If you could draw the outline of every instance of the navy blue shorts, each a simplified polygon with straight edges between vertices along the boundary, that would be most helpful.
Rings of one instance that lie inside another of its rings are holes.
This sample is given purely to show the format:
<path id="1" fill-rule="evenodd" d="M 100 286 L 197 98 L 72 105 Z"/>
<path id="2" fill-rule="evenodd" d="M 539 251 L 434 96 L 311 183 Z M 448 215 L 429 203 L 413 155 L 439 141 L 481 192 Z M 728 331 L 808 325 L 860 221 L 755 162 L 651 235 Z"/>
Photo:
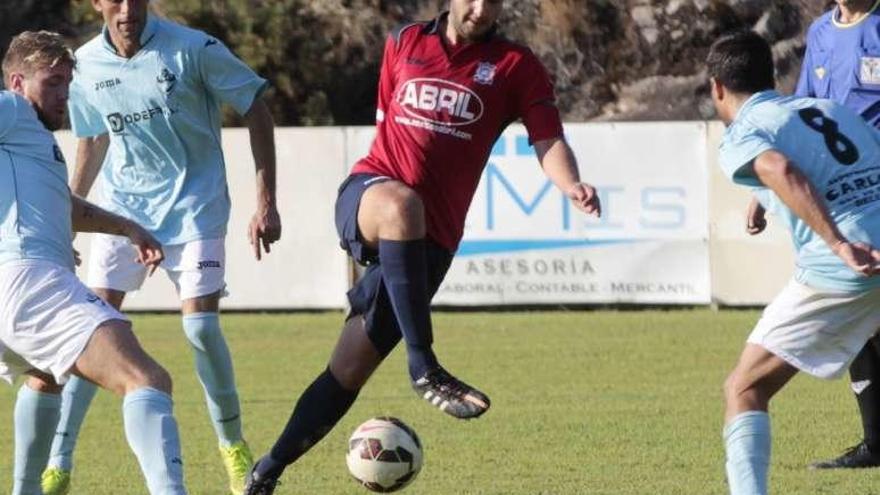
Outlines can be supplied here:
<path id="1" fill-rule="evenodd" d="M 341 247 L 345 250 L 360 264 L 366 266 L 364 273 L 347 295 L 351 309 L 348 318 L 360 315 L 364 316 L 367 334 L 379 352 L 383 357 L 390 353 L 399 341 L 402 335 L 382 279 L 377 251 L 363 244 L 357 225 L 358 208 L 364 191 L 372 185 L 391 179 L 383 176 L 371 174 L 352 174 L 340 185 L 335 210 L 335 220 Z M 439 288 L 453 259 L 453 253 L 430 239 L 426 240 L 426 251 L 428 274 L 429 294 L 432 299 Z"/>

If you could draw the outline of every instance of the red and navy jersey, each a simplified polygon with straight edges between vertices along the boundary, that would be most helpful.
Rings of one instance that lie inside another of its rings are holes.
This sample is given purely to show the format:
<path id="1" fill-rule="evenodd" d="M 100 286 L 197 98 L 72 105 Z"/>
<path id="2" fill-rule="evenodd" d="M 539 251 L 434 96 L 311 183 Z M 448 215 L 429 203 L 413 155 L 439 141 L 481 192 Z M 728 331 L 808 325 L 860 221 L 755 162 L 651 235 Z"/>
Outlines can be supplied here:
<path id="1" fill-rule="evenodd" d="M 445 14 L 432 21 L 407 25 L 395 30 L 387 39 L 381 68 L 377 109 L 377 133 L 368 156 L 356 163 L 351 173 L 371 173 L 390 177 L 409 185 L 421 196 L 425 209 L 428 236 L 451 251 L 456 249 L 462 236 L 466 214 L 493 145 L 506 126 L 517 120 L 523 120 L 532 143 L 562 136 L 562 127 L 554 99 L 553 86 L 544 67 L 530 50 L 492 33 L 482 41 L 450 47 L 444 41 L 439 31 Z"/>

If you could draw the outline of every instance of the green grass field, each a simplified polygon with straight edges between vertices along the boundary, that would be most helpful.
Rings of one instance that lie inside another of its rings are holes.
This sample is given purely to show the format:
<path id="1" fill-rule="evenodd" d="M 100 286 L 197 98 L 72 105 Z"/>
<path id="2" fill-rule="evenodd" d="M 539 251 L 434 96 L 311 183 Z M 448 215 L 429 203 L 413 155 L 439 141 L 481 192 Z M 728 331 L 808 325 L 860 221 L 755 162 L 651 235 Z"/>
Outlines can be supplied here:
<path id="1" fill-rule="evenodd" d="M 286 472 L 278 494 L 367 494 L 348 477 L 344 461 L 347 437 L 357 424 L 374 415 L 395 415 L 415 428 L 425 444 L 425 467 L 406 494 L 630 494 L 641 495 L 724 494 L 721 385 L 759 313 L 752 311 L 677 310 L 673 311 L 593 312 L 443 313 L 435 316 L 437 349 L 448 368 L 490 394 L 493 407 L 482 419 L 462 423 L 438 412 L 416 397 L 406 382 L 402 352 L 398 349 L 363 391 L 356 405 L 328 437 Z M 267 451 L 282 428 L 299 393 L 324 366 L 342 318 L 339 313 L 280 315 L 227 315 L 222 321 L 234 355 L 247 436 L 257 456 Z M 860 430 L 855 404 L 845 382 L 824 382 L 802 375 L 778 397 L 772 407 L 774 439 L 770 490 L 775 494 L 880 494 L 880 471 L 812 472 L 804 468 L 809 461 L 834 454 L 859 438 Z M 189 352 L 177 316 L 134 316 L 135 328 L 146 348 L 170 370 L 175 380 L 175 411 L 181 428 L 188 486 L 192 495 L 224 494 L 226 482 Z M 75 459 L 73 494 L 146 494 L 135 459 L 124 442 L 119 399 L 101 392 L 88 416 Z M 0 445 L 0 487 L 11 487 L 12 416 L 15 388 L 0 386 L 0 435 L 7 440 Z"/>

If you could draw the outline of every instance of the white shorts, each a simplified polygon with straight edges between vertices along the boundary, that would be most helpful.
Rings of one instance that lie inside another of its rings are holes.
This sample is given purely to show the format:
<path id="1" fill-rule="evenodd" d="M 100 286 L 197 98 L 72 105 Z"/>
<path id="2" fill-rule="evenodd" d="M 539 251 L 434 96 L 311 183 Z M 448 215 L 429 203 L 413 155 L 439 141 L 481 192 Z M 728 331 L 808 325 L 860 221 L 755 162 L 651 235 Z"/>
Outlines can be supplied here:
<path id="1" fill-rule="evenodd" d="M 761 318 L 748 338 L 748 342 L 759 345 L 798 369 L 814 376 L 827 379 L 838 378 L 844 374 L 852 361 L 880 326 L 880 289 L 854 293 L 837 293 L 825 292 L 808 287 L 795 281 L 791 281 L 765 309 Z"/>
<path id="2" fill-rule="evenodd" d="M 181 300 L 208 295 L 225 289 L 225 239 L 215 239 L 197 240 L 183 244 L 162 246 L 166 257 L 160 265 L 175 286 Z M 127 237 L 99 234 L 95 234 L 92 239 L 87 281 L 89 287 L 129 292 L 139 290 L 147 277 L 147 268 L 135 261 L 137 253 Z"/>
<path id="3" fill-rule="evenodd" d="M 102 324 L 110 320 L 128 321 L 126 317 L 92 293 L 69 269 L 48 261 L 25 260 L 6 263 L 0 266 L 0 378 L 12 383 L 15 376 L 34 369 L 53 376 L 59 385 L 67 381 L 69 371 L 84 350 L 94 331 Z"/>

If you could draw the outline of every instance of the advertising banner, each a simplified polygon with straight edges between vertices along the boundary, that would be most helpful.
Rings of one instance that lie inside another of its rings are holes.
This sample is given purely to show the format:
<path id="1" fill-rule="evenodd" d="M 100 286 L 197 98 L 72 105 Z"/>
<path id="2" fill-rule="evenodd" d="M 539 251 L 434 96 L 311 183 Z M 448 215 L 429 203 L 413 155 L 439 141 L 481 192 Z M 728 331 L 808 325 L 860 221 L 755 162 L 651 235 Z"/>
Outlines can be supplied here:
<path id="1" fill-rule="evenodd" d="M 582 178 L 598 187 L 603 209 L 601 219 L 589 217 L 572 206 L 564 194 L 554 187 L 542 171 L 522 126 L 513 126 L 504 133 L 495 146 L 468 215 L 465 236 L 449 273 L 434 302 L 447 305 L 506 305 L 608 303 L 668 303 L 701 304 L 711 302 L 709 271 L 706 152 L 706 125 L 700 122 L 639 124 L 583 124 L 566 126 L 567 138 L 579 162 Z"/>
<path id="2" fill-rule="evenodd" d="M 748 194 L 719 179 L 714 162 L 717 129 L 710 134 L 705 122 L 566 124 L 566 135 L 580 166 L 582 178 L 598 187 L 603 209 L 601 219 L 592 218 L 577 210 L 543 173 L 522 125 L 509 128 L 495 145 L 470 208 L 463 240 L 451 269 L 434 302 L 439 305 L 462 306 L 621 304 L 759 304 L 769 299 L 791 270 L 788 236 L 764 234 L 753 239 L 743 234 L 742 217 Z M 228 309 L 342 308 L 351 275 L 350 264 L 339 246 L 333 226 L 333 208 L 337 187 L 354 162 L 367 153 L 374 134 L 374 127 L 331 128 L 277 129 L 279 203 L 285 228 L 282 239 L 264 260 L 256 263 L 245 234 L 254 206 L 254 172 L 245 129 L 224 129 L 224 144 L 233 208 L 227 243 L 227 278 L 230 295 L 222 304 Z M 166 277 L 157 275 L 126 300 L 127 309 L 177 309 L 180 302 Z M 59 142 L 72 164 L 76 141 L 67 133 L 59 133 Z M 76 242 L 86 261 L 89 255 L 89 236 L 81 234 Z"/>

